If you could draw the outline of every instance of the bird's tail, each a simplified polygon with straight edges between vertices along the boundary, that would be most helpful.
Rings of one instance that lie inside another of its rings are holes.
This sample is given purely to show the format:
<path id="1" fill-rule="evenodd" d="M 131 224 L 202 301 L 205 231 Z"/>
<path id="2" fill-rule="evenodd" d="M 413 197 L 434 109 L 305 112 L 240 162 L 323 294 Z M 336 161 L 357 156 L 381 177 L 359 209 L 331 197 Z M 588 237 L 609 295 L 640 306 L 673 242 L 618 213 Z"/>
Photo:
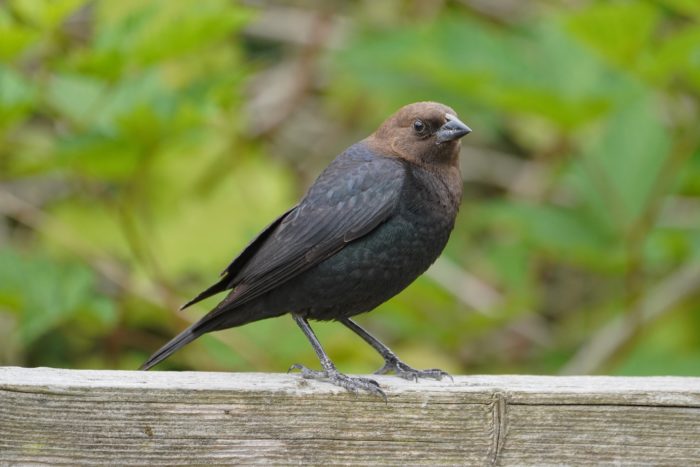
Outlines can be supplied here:
<path id="1" fill-rule="evenodd" d="M 163 346 L 153 354 L 149 358 L 145 363 L 141 365 L 140 370 L 148 370 L 163 360 L 182 347 L 194 340 L 204 333 L 193 330 L 198 323 L 187 328 Z"/>
<path id="2" fill-rule="evenodd" d="M 212 331 L 230 328 L 267 318 L 280 315 L 282 313 L 264 313 L 263 303 L 258 301 L 253 304 L 245 304 L 241 306 L 233 306 L 225 300 L 195 323 L 184 330 L 154 353 L 139 369 L 148 370 L 171 355 L 179 349 L 202 335 Z"/>

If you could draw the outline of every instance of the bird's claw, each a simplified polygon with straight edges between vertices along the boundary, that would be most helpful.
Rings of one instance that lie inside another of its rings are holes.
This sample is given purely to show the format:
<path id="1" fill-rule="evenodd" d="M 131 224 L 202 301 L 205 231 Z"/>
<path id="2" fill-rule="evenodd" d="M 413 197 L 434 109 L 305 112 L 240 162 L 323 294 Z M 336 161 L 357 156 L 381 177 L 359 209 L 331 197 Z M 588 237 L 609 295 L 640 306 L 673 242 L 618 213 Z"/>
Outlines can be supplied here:
<path id="1" fill-rule="evenodd" d="M 412 380 L 416 382 L 421 378 L 428 378 L 437 380 L 441 380 L 445 377 L 449 377 L 451 381 L 454 381 L 450 374 L 440 369 L 435 369 L 417 370 L 398 360 L 387 360 L 384 366 L 375 372 L 375 374 L 383 374 L 394 373 L 395 375 L 407 380 Z"/>
<path id="2" fill-rule="evenodd" d="M 289 368 L 288 373 L 294 370 L 299 370 L 303 378 L 323 381 L 327 381 L 337 386 L 345 388 L 349 392 L 356 394 L 360 391 L 365 391 L 371 394 L 381 397 L 386 403 L 387 399 L 385 392 L 380 387 L 379 383 L 372 379 L 360 377 L 351 377 L 341 373 L 336 370 L 313 370 L 300 364 L 294 364 Z"/>

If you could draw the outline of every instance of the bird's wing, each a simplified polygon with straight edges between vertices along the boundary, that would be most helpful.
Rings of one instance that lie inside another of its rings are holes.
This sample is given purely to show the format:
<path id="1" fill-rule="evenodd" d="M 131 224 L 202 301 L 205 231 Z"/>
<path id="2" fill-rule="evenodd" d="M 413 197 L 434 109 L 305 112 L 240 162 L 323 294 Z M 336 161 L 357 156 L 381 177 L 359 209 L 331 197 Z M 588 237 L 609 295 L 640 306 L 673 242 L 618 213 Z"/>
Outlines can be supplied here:
<path id="1" fill-rule="evenodd" d="M 290 211 L 270 232 L 232 279 L 234 290 L 206 317 L 210 319 L 227 310 L 253 300 L 334 254 L 347 244 L 367 234 L 389 218 L 395 211 L 406 174 L 403 164 L 396 159 L 379 157 L 346 157 L 340 156 L 321 175 L 298 206 Z"/>
<path id="2" fill-rule="evenodd" d="M 221 279 L 217 282 L 183 305 L 179 310 L 182 310 L 200 301 L 233 287 L 233 279 L 236 275 L 257 251 L 278 225 L 282 222 L 284 218 L 296 208 L 295 206 L 280 216 L 270 224 L 254 239 L 249 244 L 221 273 Z"/>

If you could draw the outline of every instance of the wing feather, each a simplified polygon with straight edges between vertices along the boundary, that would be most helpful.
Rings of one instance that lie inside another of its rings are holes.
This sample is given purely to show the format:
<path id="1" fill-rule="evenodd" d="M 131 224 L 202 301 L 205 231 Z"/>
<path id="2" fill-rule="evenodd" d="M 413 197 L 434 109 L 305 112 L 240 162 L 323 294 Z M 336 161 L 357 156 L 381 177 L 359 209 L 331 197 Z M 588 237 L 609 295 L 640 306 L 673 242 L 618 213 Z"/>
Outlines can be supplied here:
<path id="1" fill-rule="evenodd" d="M 257 298 L 336 253 L 348 243 L 368 234 L 392 216 L 397 206 L 406 173 L 402 162 L 394 158 L 370 157 L 361 153 L 346 152 L 335 160 L 319 177 L 300 204 L 274 223 L 269 233 L 231 279 L 233 290 L 205 319 L 212 319 L 224 312 Z"/>
<path id="2" fill-rule="evenodd" d="M 180 311 L 196 303 L 233 287 L 235 276 L 265 241 L 279 224 L 284 220 L 289 213 L 297 207 L 293 207 L 284 213 L 264 229 L 233 261 L 222 271 L 220 280 L 180 307 Z"/>

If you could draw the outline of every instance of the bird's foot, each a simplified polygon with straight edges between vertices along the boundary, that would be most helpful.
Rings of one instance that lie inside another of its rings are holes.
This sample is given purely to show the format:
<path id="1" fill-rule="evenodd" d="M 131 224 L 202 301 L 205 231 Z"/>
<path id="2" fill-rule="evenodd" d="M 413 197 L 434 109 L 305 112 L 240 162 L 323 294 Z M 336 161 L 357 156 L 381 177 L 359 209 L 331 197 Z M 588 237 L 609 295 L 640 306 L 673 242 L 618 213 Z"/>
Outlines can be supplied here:
<path id="1" fill-rule="evenodd" d="M 428 378 L 438 380 L 442 380 L 443 377 L 448 377 L 453 380 L 452 376 L 440 369 L 435 369 L 417 370 L 397 359 L 393 360 L 386 360 L 385 365 L 374 373 L 377 374 L 383 374 L 394 373 L 395 375 L 407 380 L 412 380 L 417 382 L 419 378 Z"/>
<path id="2" fill-rule="evenodd" d="M 288 371 L 296 370 L 300 370 L 302 378 L 327 381 L 337 386 L 343 387 L 350 392 L 356 394 L 360 391 L 365 391 L 371 394 L 381 397 L 386 403 L 387 397 L 376 381 L 368 378 L 358 377 L 351 377 L 341 373 L 334 369 L 330 370 L 312 370 L 300 364 L 293 364 Z"/>

